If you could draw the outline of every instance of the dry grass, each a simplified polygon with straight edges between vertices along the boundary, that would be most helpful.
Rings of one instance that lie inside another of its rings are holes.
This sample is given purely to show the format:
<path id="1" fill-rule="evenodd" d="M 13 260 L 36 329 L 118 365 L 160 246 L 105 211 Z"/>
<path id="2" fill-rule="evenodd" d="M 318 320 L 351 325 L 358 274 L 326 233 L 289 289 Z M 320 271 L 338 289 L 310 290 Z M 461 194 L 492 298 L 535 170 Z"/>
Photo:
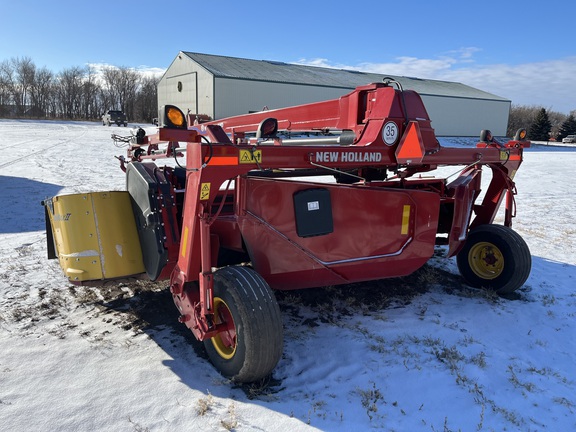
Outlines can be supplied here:
<path id="1" fill-rule="evenodd" d="M 208 392 L 207 396 L 199 399 L 196 403 L 196 414 L 200 416 L 204 416 L 205 415 L 211 410 L 214 405 L 214 399 L 212 395 Z"/>

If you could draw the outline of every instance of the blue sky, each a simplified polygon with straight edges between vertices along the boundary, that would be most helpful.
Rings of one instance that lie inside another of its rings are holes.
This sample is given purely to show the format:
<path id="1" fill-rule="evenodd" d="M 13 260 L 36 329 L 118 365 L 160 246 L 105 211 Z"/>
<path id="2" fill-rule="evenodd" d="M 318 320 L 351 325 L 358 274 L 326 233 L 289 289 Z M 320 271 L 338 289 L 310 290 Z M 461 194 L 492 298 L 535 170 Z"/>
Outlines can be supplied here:
<path id="1" fill-rule="evenodd" d="M 461 82 L 512 100 L 513 104 L 540 106 L 565 113 L 576 110 L 576 49 L 574 27 L 576 3 L 556 0 L 533 4 L 527 1 L 485 0 L 478 2 L 414 0 L 407 2 L 372 1 L 338 2 L 296 0 L 291 2 L 214 0 L 194 1 L 102 0 L 98 1 L 42 0 L 0 0 L 0 62 L 15 57 L 30 57 L 38 67 L 46 67 L 56 73 L 68 67 L 100 64 L 162 70 L 168 67 L 180 50 L 254 59 L 265 59 Z"/>

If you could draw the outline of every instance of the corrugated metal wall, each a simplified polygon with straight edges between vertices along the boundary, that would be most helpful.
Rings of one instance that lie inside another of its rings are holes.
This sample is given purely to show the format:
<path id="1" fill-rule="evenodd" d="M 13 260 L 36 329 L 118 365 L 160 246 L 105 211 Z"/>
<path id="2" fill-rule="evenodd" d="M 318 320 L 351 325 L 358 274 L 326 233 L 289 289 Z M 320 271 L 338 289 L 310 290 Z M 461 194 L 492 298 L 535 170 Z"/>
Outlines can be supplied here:
<path id="1" fill-rule="evenodd" d="M 342 89 L 283 83 L 275 83 L 245 80 L 215 78 L 216 116 L 220 118 L 262 110 L 265 107 L 272 109 L 280 108 L 337 98 L 351 91 L 347 89 Z"/>
<path id="2" fill-rule="evenodd" d="M 194 113 L 206 114 L 215 119 L 261 110 L 265 107 L 272 109 L 337 98 L 349 92 L 351 89 L 259 81 L 253 80 L 214 77 L 211 73 L 185 55 L 178 55 L 160 81 L 158 87 L 158 97 L 159 107 L 165 104 L 175 104 L 185 112 L 189 110 Z M 490 129 L 495 136 L 505 136 L 510 106 L 510 101 L 491 100 L 442 96 L 421 95 L 437 136 L 478 136 L 482 129 Z"/>
<path id="3" fill-rule="evenodd" d="M 502 137 L 506 135 L 507 125 L 510 107 L 510 101 L 480 100 L 476 99 L 421 95 L 423 101 L 437 136 L 479 136 L 482 129 L 489 129 L 493 135 Z"/>

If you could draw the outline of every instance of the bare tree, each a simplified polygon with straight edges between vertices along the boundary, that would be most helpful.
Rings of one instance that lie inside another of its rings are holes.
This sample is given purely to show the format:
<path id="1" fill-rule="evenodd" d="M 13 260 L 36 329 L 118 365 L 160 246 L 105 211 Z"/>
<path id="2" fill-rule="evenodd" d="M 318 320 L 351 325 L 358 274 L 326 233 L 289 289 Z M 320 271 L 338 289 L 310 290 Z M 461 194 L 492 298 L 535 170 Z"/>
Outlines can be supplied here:
<path id="1" fill-rule="evenodd" d="M 121 109 L 120 103 L 119 88 L 118 84 L 120 80 L 119 76 L 120 74 L 118 67 L 108 66 L 102 69 L 102 77 L 103 81 L 102 86 L 102 98 L 105 109 Z"/>
<path id="2" fill-rule="evenodd" d="M 16 77 L 16 73 L 14 65 L 15 59 L 11 59 L 9 60 L 4 60 L 0 65 L 0 81 L 2 85 L 4 97 L 6 105 L 12 107 L 11 112 L 12 115 L 19 115 L 18 110 L 18 104 L 20 100 L 18 88 L 18 82 Z"/>
<path id="3" fill-rule="evenodd" d="M 104 82 L 103 89 L 104 101 L 107 102 L 110 109 L 119 109 L 124 111 L 129 118 L 134 118 L 135 114 L 134 110 L 136 98 L 139 89 L 141 76 L 136 70 L 125 67 L 106 67 L 103 71 L 103 78 Z"/>
<path id="4" fill-rule="evenodd" d="M 101 87 L 96 73 L 92 67 L 87 67 L 83 81 L 82 94 L 82 106 L 81 110 L 83 118 L 87 119 L 91 119 L 99 117 L 103 111 L 101 100 Z"/>
<path id="5" fill-rule="evenodd" d="M 120 105 L 130 119 L 135 117 L 135 107 L 136 97 L 140 86 L 141 76 L 136 70 L 123 67 L 120 70 L 120 75 L 121 79 L 120 84 L 121 88 L 120 95 Z"/>
<path id="6" fill-rule="evenodd" d="M 12 58 L 11 61 L 14 72 L 12 86 L 12 98 L 16 108 L 16 115 L 20 116 L 24 115 L 29 107 L 30 101 L 30 91 L 34 81 L 36 69 L 35 65 L 29 57 L 24 57 L 22 58 Z"/>
<path id="7" fill-rule="evenodd" d="M 144 121 L 151 122 L 153 118 L 157 116 L 158 107 L 157 96 L 157 89 L 159 78 L 154 76 L 150 77 L 143 77 L 141 81 L 140 89 L 137 95 L 135 103 L 135 118 L 137 118 Z"/>
<path id="8" fill-rule="evenodd" d="M 12 75 L 12 69 L 8 61 L 2 61 L 0 64 L 0 115 L 4 115 L 8 114 L 9 107 L 12 103 L 10 83 Z"/>
<path id="9" fill-rule="evenodd" d="M 567 115 L 564 114 L 559 112 L 547 110 L 552 129 L 551 130 L 551 137 L 555 138 L 559 134 L 562 123 L 566 120 L 567 116 Z"/>
<path id="10" fill-rule="evenodd" d="M 83 83 L 84 71 L 78 67 L 72 67 L 62 71 L 58 76 L 57 94 L 58 102 L 58 110 L 61 117 L 71 119 L 77 118 L 81 117 L 81 100 Z"/>
<path id="11" fill-rule="evenodd" d="M 49 113 L 50 101 L 53 97 L 54 87 L 54 76 L 52 72 L 45 68 L 37 69 L 30 91 L 30 97 L 32 106 L 37 116 L 48 116 Z"/>
<path id="12" fill-rule="evenodd" d="M 537 114 L 540 107 L 528 106 L 516 105 L 512 105 L 509 116 L 507 132 L 507 137 L 513 137 L 515 133 L 518 129 L 523 128 L 528 129 L 533 122 Z"/>

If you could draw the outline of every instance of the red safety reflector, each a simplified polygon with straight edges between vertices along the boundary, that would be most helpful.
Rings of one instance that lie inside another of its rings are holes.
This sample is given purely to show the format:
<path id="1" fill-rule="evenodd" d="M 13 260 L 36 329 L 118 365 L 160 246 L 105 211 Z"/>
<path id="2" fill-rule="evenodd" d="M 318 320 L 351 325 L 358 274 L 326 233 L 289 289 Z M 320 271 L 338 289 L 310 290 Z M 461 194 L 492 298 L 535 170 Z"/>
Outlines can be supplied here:
<path id="1" fill-rule="evenodd" d="M 238 165 L 238 157 L 236 156 L 215 156 L 209 161 L 209 165 L 227 166 L 232 165 Z"/>
<path id="2" fill-rule="evenodd" d="M 396 159 L 399 164 L 407 164 L 420 163 L 424 157 L 425 149 L 421 135 L 419 125 L 417 121 L 410 121 L 406 130 L 395 152 Z"/>

